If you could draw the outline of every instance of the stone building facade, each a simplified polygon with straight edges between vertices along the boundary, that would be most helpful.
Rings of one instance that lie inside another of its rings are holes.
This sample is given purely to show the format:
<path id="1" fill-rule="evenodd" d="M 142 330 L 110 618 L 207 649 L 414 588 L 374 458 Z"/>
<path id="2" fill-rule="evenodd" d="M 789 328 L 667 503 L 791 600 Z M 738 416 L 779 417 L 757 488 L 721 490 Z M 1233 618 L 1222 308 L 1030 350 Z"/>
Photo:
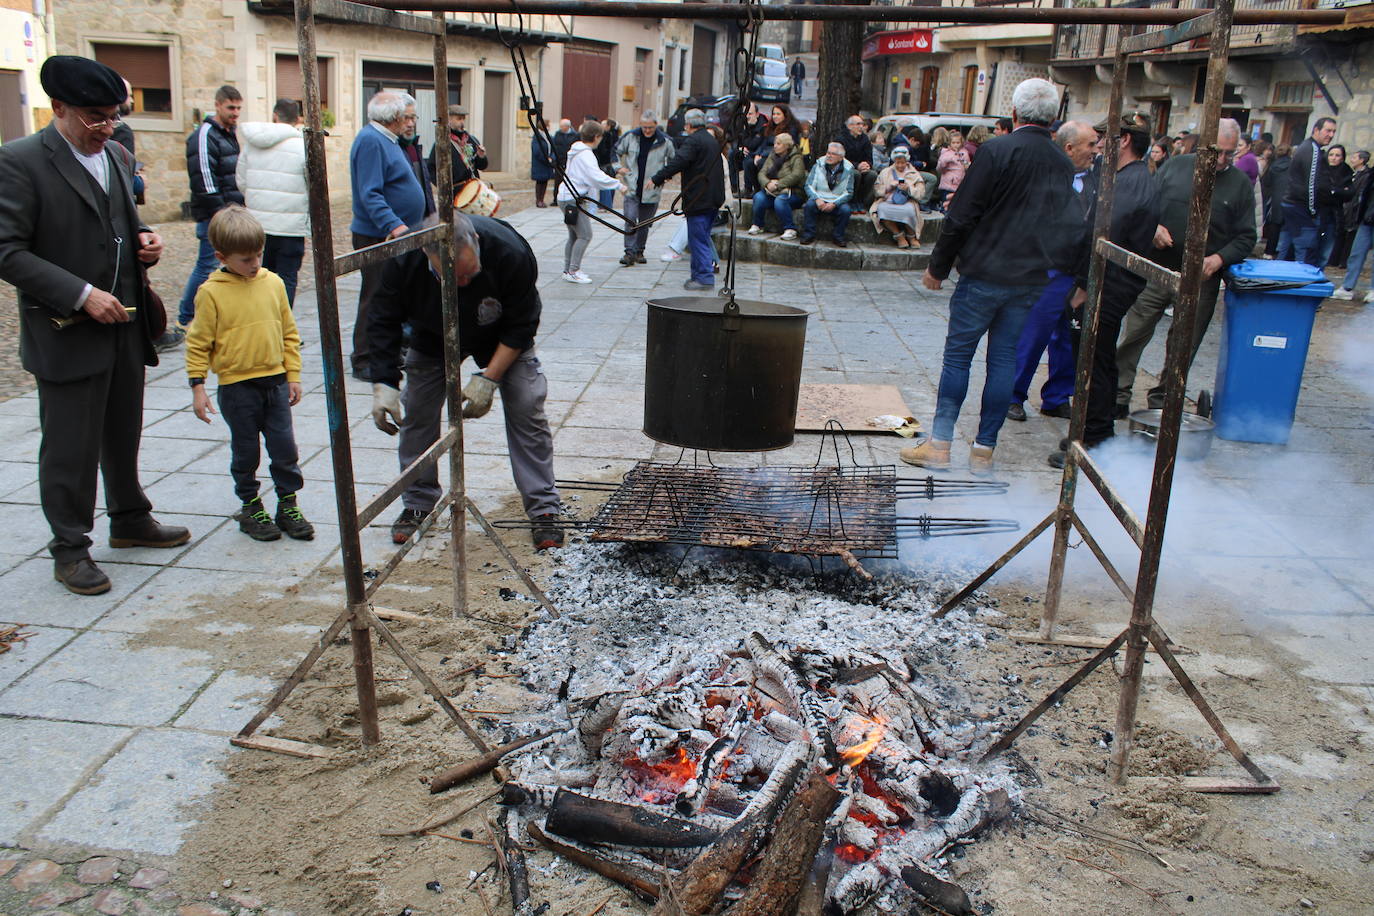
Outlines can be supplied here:
<path id="1" fill-rule="evenodd" d="M 51 22 L 42 3 L 35 4 L 28 0 L 0 0 L 0 142 L 10 141 L 31 133 L 45 126 L 50 118 L 48 103 L 37 76 L 43 60 L 49 55 Z"/>

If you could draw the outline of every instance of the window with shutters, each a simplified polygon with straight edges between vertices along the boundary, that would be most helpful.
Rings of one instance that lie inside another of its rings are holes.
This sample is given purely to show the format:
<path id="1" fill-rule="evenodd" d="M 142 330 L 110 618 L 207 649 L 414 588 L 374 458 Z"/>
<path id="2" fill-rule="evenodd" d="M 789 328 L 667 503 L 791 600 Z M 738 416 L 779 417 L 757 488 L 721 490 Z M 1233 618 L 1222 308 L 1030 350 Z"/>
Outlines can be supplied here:
<path id="1" fill-rule="evenodd" d="M 305 109 L 305 96 L 298 54 L 277 53 L 275 57 L 275 100 L 284 98 L 293 100 L 300 104 L 303 118 Z M 331 89 L 331 59 L 320 57 L 318 62 L 321 102 L 322 108 L 334 111 Z"/>
<path id="2" fill-rule="evenodd" d="M 170 120 L 174 113 L 173 89 L 172 49 L 169 44 L 129 43 L 119 41 L 91 40 L 91 53 L 94 58 L 118 72 L 131 86 L 132 116 Z"/>

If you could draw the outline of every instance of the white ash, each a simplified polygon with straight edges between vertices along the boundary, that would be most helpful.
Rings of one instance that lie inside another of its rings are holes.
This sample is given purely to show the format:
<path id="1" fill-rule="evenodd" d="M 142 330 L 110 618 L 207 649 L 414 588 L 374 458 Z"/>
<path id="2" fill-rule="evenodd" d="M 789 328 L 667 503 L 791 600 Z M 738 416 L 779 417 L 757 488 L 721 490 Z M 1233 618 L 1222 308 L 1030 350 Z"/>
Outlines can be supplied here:
<path id="1" fill-rule="evenodd" d="M 822 682 L 842 669 L 884 664 L 897 683 L 876 677 L 819 694 L 841 750 L 863 741 L 867 708 L 891 710 L 878 751 L 894 778 L 878 781 L 916 820 L 895 834 L 847 819 L 841 840 L 876 856 L 861 864 L 837 866 L 830 893 L 896 900 L 895 876 L 904 862 L 939 871 L 941 849 L 968 832 L 990 796 L 1018 802 L 1021 794 L 1006 766 L 972 764 L 991 732 L 1004 730 L 1029 702 L 1018 686 L 999 678 L 975 677 L 960 663 L 1003 635 L 983 621 L 1001 614 L 977 600 L 937 621 L 930 617 L 944 597 L 965 584 L 966 570 L 881 571 L 871 583 L 846 572 L 817 578 L 796 559 L 696 549 L 679 569 L 680 553 L 628 546 L 579 543 L 568 546 L 544 587 L 563 617 L 544 617 L 510 642 L 511 662 L 537 703 L 519 729 L 566 728 L 555 738 L 507 758 L 518 781 L 539 785 L 560 785 L 634 804 L 672 805 L 672 791 L 652 791 L 624 760 L 656 765 L 700 756 L 717 735 L 726 707 L 705 702 L 729 703 L 750 688 L 779 702 L 739 742 L 728 779 L 702 819 L 736 815 L 758 786 L 735 773 L 768 772 L 805 727 L 763 678 L 744 688 L 748 638 L 755 632 L 795 657 L 811 682 Z M 905 773 L 934 770 L 947 775 L 963 795 L 954 815 L 935 814 L 915 791 L 902 791 Z M 576 727 L 592 699 L 616 692 L 625 696 L 602 743 L 581 741 Z M 887 823 L 894 812 L 857 790 L 851 808 L 872 823 Z"/>

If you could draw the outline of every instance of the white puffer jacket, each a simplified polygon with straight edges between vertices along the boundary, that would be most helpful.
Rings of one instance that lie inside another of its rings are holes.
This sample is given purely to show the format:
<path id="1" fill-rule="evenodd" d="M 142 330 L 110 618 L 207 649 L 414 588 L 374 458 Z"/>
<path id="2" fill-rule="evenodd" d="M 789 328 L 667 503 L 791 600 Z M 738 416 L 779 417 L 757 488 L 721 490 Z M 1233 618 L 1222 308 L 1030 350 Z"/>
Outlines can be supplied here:
<path id="1" fill-rule="evenodd" d="M 304 142 L 299 128 L 281 123 L 248 122 L 237 125 L 241 148 L 236 170 L 238 186 L 244 195 L 246 208 L 259 220 L 267 234 L 281 236 L 306 236 L 310 234 L 306 177 L 306 158 Z"/>

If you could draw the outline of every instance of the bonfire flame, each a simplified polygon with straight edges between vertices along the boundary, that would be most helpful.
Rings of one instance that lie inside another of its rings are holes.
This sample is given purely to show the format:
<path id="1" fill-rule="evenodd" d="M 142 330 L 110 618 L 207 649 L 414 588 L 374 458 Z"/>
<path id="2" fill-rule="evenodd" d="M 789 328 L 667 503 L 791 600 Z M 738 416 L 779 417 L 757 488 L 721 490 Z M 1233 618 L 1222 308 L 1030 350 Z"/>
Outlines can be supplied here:
<path id="1" fill-rule="evenodd" d="M 857 766 L 865 760 L 880 744 L 886 732 L 886 726 L 875 722 L 864 741 L 842 751 L 840 756 L 844 764 L 852 768 Z"/>

